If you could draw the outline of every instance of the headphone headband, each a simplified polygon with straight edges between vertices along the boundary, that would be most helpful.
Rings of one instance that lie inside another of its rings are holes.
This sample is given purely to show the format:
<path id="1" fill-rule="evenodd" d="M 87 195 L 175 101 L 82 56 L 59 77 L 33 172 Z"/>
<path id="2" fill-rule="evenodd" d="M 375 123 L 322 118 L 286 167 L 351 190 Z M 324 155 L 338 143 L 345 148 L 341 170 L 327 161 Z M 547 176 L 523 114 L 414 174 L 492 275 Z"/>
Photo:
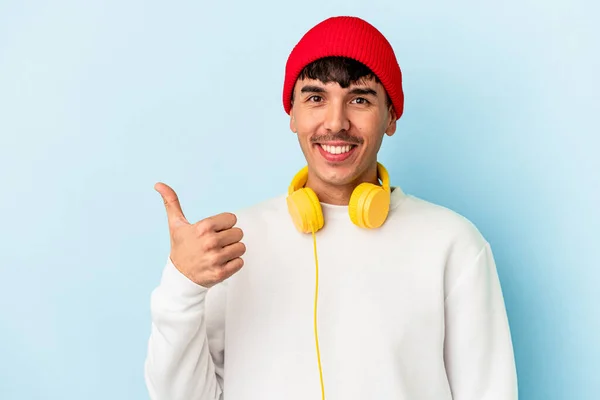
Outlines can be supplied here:
<path id="1" fill-rule="evenodd" d="M 288 195 L 290 195 L 294 192 L 304 187 L 307 181 L 308 177 L 308 166 L 305 166 L 298 172 L 297 173 L 292 180 L 288 188 Z"/>

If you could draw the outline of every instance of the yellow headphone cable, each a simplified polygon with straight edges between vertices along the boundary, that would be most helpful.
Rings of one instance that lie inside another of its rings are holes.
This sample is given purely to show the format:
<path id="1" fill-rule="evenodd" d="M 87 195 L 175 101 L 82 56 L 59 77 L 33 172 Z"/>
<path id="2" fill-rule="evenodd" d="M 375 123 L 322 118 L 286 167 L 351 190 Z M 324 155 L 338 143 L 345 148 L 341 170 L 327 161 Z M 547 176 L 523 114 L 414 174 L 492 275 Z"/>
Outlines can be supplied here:
<path id="1" fill-rule="evenodd" d="M 319 344 L 318 332 L 317 321 L 317 306 L 318 302 L 319 280 L 319 271 L 317 251 L 316 238 L 315 229 L 311 223 L 311 228 L 313 240 L 313 245 L 315 261 L 316 270 L 315 277 L 315 286 L 314 309 L 314 331 L 317 357 L 321 389 L 321 396 L 322 400 L 325 400 L 324 384 Z"/>

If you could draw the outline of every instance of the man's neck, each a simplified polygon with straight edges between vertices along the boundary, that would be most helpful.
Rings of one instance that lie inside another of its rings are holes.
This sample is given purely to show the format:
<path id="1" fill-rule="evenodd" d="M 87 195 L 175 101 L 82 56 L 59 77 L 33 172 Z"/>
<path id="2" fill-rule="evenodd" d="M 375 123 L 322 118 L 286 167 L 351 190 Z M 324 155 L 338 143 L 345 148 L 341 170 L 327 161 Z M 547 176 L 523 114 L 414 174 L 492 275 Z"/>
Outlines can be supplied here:
<path id="1" fill-rule="evenodd" d="M 342 186 L 344 187 L 337 186 L 331 187 L 333 186 L 315 187 L 310 188 L 317 194 L 317 196 L 322 203 L 334 205 L 348 205 L 352 192 L 357 185 Z"/>

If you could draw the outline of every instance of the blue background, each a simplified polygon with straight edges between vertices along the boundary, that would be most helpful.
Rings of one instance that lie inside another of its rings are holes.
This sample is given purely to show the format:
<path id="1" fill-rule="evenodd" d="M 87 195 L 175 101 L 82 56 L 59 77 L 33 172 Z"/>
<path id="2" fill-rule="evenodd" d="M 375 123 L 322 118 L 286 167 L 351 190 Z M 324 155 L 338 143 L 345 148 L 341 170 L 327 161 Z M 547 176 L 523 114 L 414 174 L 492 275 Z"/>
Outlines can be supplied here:
<path id="1" fill-rule="evenodd" d="M 232 211 L 282 193 L 304 160 L 281 103 L 284 63 L 293 45 L 312 25 L 332 15 L 359 15 L 377 26 L 393 44 L 404 74 L 406 109 L 395 136 L 385 139 L 380 159 L 389 168 L 393 182 L 412 194 L 456 210 L 473 221 L 493 245 L 512 329 L 522 399 L 600 399 L 600 312 L 597 251 L 600 226 L 599 133 L 599 88 L 598 7 L 590 1 L 444 1 L 306 1 L 220 2 L 76 1 L 0 1 L 0 399 L 147 399 L 142 371 L 150 325 L 148 296 L 158 282 L 170 246 L 163 203 L 152 185 L 164 180 L 178 192 L 188 219 L 194 221 L 221 211 Z"/>

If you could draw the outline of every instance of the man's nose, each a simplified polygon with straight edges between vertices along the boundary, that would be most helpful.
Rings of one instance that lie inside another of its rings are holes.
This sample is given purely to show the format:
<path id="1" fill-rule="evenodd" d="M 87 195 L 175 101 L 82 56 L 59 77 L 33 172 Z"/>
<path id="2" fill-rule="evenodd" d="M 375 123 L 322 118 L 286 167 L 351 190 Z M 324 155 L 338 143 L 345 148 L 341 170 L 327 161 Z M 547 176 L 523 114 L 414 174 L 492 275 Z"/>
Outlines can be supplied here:
<path id="1" fill-rule="evenodd" d="M 348 131 L 350 128 L 350 122 L 348 118 L 347 113 L 343 104 L 332 103 L 328 105 L 324 123 L 324 127 L 330 132 L 335 133 L 342 131 Z"/>

